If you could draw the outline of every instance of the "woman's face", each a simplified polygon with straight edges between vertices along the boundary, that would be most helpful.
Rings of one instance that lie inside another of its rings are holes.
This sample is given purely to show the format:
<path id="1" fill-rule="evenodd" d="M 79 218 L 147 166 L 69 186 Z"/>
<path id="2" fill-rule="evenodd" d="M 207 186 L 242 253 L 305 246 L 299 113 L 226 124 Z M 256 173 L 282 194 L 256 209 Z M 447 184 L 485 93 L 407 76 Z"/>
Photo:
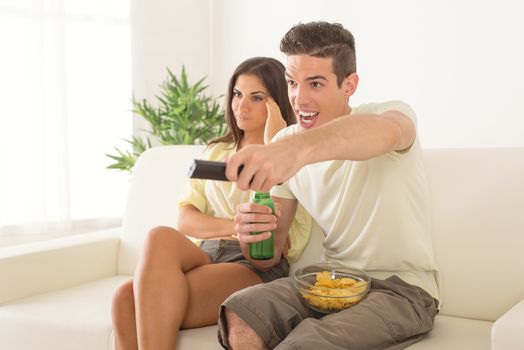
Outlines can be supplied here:
<path id="1" fill-rule="evenodd" d="M 235 84 L 233 90 L 231 105 L 236 122 L 239 128 L 246 133 L 260 132 L 263 136 L 267 115 L 266 102 L 269 94 L 262 82 L 257 76 L 251 75 L 243 74 L 238 76 Z"/>

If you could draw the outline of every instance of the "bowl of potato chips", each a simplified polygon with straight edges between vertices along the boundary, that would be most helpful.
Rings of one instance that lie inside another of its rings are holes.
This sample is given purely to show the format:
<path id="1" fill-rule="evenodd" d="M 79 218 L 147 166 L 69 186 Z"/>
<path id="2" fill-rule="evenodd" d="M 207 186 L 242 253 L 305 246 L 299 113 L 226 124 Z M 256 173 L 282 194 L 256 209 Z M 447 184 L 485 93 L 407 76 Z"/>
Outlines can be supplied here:
<path id="1" fill-rule="evenodd" d="M 309 307 L 316 311 L 326 314 L 333 313 L 345 309 L 354 305 L 361 301 L 366 295 L 369 290 L 371 278 L 365 271 L 332 263 L 317 263 L 300 268 L 296 270 L 293 276 L 293 283 L 302 301 Z"/>

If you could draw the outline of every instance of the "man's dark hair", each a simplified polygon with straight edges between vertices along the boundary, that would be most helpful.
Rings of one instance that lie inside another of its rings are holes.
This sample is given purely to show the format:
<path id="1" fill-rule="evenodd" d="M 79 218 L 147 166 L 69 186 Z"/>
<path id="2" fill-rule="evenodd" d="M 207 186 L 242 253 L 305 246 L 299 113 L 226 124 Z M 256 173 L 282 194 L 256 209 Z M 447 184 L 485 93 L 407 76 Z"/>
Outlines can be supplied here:
<path id="1" fill-rule="evenodd" d="M 280 44 L 280 51 L 287 55 L 308 55 L 318 57 L 329 57 L 333 59 L 332 67 L 333 71 L 337 77 L 337 84 L 340 87 L 344 79 L 350 74 L 356 72 L 356 65 L 355 44 L 353 35 L 340 24 L 336 23 L 320 22 L 311 22 L 309 23 L 300 23 L 292 27 L 283 37 Z"/>

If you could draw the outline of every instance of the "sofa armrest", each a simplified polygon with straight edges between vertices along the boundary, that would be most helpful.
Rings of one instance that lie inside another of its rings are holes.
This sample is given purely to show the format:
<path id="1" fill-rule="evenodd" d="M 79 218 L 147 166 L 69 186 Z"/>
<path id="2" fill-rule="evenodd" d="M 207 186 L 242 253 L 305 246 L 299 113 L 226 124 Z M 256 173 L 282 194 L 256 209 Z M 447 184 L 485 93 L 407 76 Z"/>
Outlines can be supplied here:
<path id="1" fill-rule="evenodd" d="M 491 350 L 511 350 L 524 349 L 524 298 L 498 319 L 496 321 L 492 327 L 491 334 Z"/>
<path id="2" fill-rule="evenodd" d="M 121 228 L 117 228 L 35 243 L 0 249 L 0 304 L 13 300 L 41 293 L 74 286 L 86 282 L 117 274 L 116 273 Z"/>

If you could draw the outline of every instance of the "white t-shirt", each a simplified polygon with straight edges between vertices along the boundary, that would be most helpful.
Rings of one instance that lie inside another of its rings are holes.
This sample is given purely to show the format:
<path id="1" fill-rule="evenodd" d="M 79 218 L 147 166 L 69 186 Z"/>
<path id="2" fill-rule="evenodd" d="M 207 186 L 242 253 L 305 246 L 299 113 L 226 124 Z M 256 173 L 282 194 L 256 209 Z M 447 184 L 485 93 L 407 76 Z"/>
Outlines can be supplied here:
<path id="1" fill-rule="evenodd" d="M 430 231 L 429 194 L 422 160 L 421 147 L 417 136 L 410 149 L 400 152 L 392 152 L 364 161 L 340 160 L 326 161 L 308 165 L 299 170 L 295 176 L 280 186 L 273 187 L 271 195 L 283 198 L 296 198 L 318 223 L 325 233 L 323 259 L 364 269 L 373 277 L 384 279 L 394 274 L 410 284 L 420 286 L 435 298 L 439 300 L 438 279 L 438 270 L 434 261 Z M 384 103 L 364 104 L 352 109 L 352 114 L 382 113 L 388 110 L 396 110 L 402 112 L 416 123 L 415 113 L 408 105 L 400 101 L 392 101 Z M 300 125 L 295 124 L 279 132 L 273 140 L 276 140 L 301 131 Z M 327 138 L 324 142 L 331 142 Z"/>

